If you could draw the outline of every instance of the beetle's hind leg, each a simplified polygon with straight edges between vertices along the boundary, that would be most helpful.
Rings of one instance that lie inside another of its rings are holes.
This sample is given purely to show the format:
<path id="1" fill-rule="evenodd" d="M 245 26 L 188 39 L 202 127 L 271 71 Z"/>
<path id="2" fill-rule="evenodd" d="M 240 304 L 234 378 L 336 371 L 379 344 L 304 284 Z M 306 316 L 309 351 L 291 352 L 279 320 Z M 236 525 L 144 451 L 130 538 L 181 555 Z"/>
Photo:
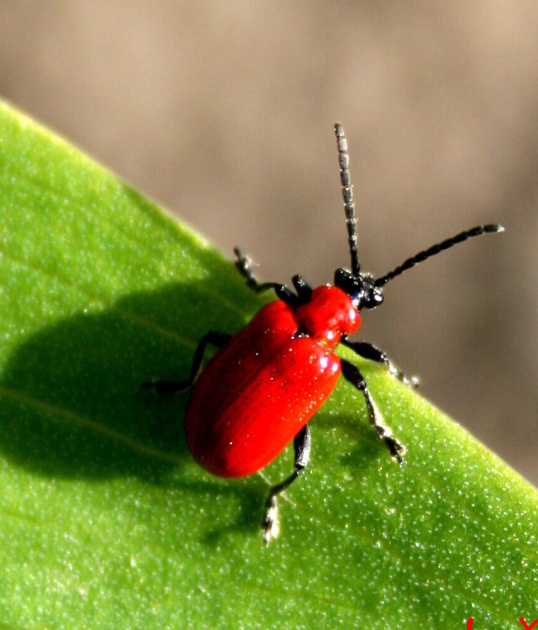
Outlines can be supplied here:
<path id="1" fill-rule="evenodd" d="M 345 346 L 353 350 L 355 353 L 364 358 L 382 364 L 387 369 L 392 376 L 409 387 L 414 389 L 418 387 L 420 383 L 420 379 L 415 376 L 408 376 L 396 367 L 389 359 L 386 353 L 371 343 L 362 341 L 352 342 L 346 339 L 342 341 Z"/>
<path id="2" fill-rule="evenodd" d="M 391 456 L 400 464 L 404 464 L 404 457 L 406 453 L 406 447 L 394 436 L 390 427 L 386 425 L 381 413 L 370 394 L 364 377 L 358 368 L 348 361 L 341 359 L 342 371 L 343 376 L 357 388 L 364 396 L 369 416 L 370 422 L 375 429 L 379 438 L 383 440 L 389 451 Z"/>
<path id="3" fill-rule="evenodd" d="M 271 487 L 268 498 L 265 503 L 265 513 L 262 525 L 262 530 L 264 543 L 268 545 L 273 538 L 277 538 L 279 531 L 277 497 L 294 482 L 307 465 L 309 460 L 311 447 L 311 434 L 306 424 L 297 435 L 294 440 L 295 459 L 294 462 L 295 469 L 291 475 L 282 482 Z"/>
<path id="4" fill-rule="evenodd" d="M 141 388 L 151 389 L 160 394 L 165 393 L 173 393 L 183 391 L 191 387 L 200 372 L 204 353 L 207 345 L 212 345 L 220 349 L 233 336 L 227 333 L 215 331 L 210 331 L 203 336 L 199 342 L 195 351 L 188 379 L 180 381 L 154 380 L 141 383 Z"/>

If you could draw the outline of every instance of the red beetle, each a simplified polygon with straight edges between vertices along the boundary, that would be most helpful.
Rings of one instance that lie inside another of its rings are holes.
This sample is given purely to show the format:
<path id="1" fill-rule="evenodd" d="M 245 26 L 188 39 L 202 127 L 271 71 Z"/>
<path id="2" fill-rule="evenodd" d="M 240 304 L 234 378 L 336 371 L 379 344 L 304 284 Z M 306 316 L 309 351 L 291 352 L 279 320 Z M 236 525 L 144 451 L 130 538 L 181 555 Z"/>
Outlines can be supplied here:
<path id="1" fill-rule="evenodd" d="M 341 374 L 363 394 L 371 423 L 395 460 L 403 464 L 406 449 L 385 423 L 369 392 L 365 379 L 356 365 L 335 355 L 334 350 L 340 342 L 362 357 L 383 364 L 394 377 L 415 388 L 419 380 L 407 377 L 392 365 L 385 353 L 370 343 L 349 341 L 348 337 L 360 328 L 360 309 L 373 309 L 383 302 L 382 287 L 391 279 L 431 256 L 469 238 L 504 230 L 500 225 L 477 226 L 420 252 L 386 275 L 377 279 L 359 270 L 353 196 L 348 167 L 347 143 L 341 124 L 335 124 L 341 179 L 351 259 L 351 270 L 337 268 L 333 284 L 312 289 L 298 274 L 292 278 L 295 292 L 278 283 L 259 283 L 252 272 L 250 260 L 236 248 L 236 266 L 255 292 L 273 289 L 279 299 L 263 307 L 245 328 L 235 335 L 212 331 L 201 339 L 194 355 L 190 377 L 182 382 L 159 381 L 142 384 L 159 392 L 179 391 L 192 386 L 184 420 L 184 428 L 189 448 L 195 459 L 210 472 L 221 477 L 242 477 L 256 472 L 275 459 L 290 442 L 294 440 L 295 460 L 293 474 L 270 489 L 262 525 L 265 544 L 278 535 L 277 496 L 293 482 L 308 463 L 311 444 L 308 422 L 332 392 Z M 203 356 L 208 343 L 220 349 L 200 372 Z"/>

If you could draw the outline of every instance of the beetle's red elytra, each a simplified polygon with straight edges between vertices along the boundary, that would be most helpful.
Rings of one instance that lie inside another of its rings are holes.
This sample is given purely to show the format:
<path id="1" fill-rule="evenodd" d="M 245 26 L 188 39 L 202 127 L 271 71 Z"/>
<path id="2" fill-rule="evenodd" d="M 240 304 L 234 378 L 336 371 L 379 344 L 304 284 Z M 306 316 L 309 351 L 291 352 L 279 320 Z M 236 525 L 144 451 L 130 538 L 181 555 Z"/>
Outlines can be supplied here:
<path id="1" fill-rule="evenodd" d="M 334 351 L 340 342 L 361 357 L 379 363 L 395 378 L 412 387 L 418 386 L 418 379 L 408 377 L 394 366 L 383 351 L 368 342 L 351 341 L 347 338 L 360 328 L 360 309 L 374 309 L 383 302 L 383 287 L 390 280 L 428 258 L 465 240 L 484 234 L 504 231 L 502 226 L 495 224 L 474 227 L 416 254 L 384 276 L 376 279 L 360 270 L 357 246 L 356 224 L 346 139 L 342 126 L 337 123 L 335 127 L 339 156 L 340 172 L 352 269 L 339 268 L 334 273 L 334 284 L 311 288 L 299 274 L 291 278 L 295 291 L 279 283 L 260 283 L 253 274 L 250 259 L 235 248 L 235 265 L 251 289 L 257 292 L 273 290 L 278 299 L 261 308 L 246 327 L 233 336 L 211 330 L 200 341 L 195 352 L 189 377 L 182 381 L 152 381 L 141 384 L 161 393 L 191 389 L 184 419 L 184 429 L 189 449 L 197 462 L 212 474 L 226 478 L 241 477 L 255 473 L 271 462 L 293 441 L 295 453 L 294 470 L 290 476 L 270 488 L 262 523 L 263 540 L 267 544 L 279 534 L 277 496 L 291 485 L 308 464 L 311 442 L 308 422 L 333 391 L 341 375 L 363 394 L 370 422 L 394 459 L 402 465 L 406 450 L 385 422 L 369 391 L 366 381 L 356 364 L 337 356 Z M 210 361 L 202 368 L 204 352 L 207 345 L 217 346 L 218 350 Z"/>
<path id="2" fill-rule="evenodd" d="M 189 449 L 199 463 L 214 474 L 223 477 L 238 477 L 252 474 L 267 465 L 290 443 L 332 392 L 341 373 L 340 360 L 333 351 L 343 335 L 355 332 L 359 326 L 359 316 L 348 295 L 336 287 L 323 286 L 314 290 L 311 301 L 295 310 L 280 299 L 263 307 L 245 328 L 230 339 L 202 371 L 190 396 L 185 414 L 184 427 Z"/>

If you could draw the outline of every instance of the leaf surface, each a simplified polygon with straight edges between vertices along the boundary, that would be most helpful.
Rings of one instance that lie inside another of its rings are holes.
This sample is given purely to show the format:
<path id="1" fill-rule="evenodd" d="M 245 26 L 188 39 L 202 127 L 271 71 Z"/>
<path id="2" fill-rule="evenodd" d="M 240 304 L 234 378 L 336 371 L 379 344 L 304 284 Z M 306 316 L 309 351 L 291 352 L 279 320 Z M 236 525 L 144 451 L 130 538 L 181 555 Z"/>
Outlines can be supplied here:
<path id="1" fill-rule="evenodd" d="M 282 534 L 269 548 L 262 547 L 259 527 L 268 481 L 277 482 L 291 472 L 293 455 L 290 448 L 261 474 L 232 482 L 212 477 L 193 462 L 187 450 L 181 424 L 187 395 L 158 397 L 139 388 L 139 382 L 153 378 L 185 379 L 197 341 L 208 330 L 238 331 L 263 302 L 246 288 L 230 262 L 199 236 L 54 135 L 5 105 L 0 105 L 0 535 L 0 623 L 6 627 L 173 628 L 465 628 L 467 618 L 475 618 L 474 628 L 516 628 L 520 615 L 530 623 L 538 614 L 538 492 L 451 420 L 375 366 L 360 362 L 373 394 L 389 425 L 408 447 L 408 465 L 402 468 L 393 463 L 369 426 L 362 396 L 344 381 L 311 423 L 314 444 L 311 465 L 280 503 Z"/>

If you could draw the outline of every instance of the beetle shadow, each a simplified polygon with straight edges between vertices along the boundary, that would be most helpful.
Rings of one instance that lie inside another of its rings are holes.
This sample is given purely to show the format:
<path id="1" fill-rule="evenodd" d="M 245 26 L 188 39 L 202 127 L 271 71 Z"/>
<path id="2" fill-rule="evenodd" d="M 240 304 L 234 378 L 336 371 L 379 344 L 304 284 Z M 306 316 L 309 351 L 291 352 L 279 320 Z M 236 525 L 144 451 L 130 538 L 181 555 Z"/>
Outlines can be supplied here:
<path id="1" fill-rule="evenodd" d="M 256 296 L 245 290 L 244 283 L 238 275 L 224 301 L 215 298 L 218 305 L 210 308 L 216 286 L 222 282 L 221 272 L 214 271 L 202 281 L 170 284 L 159 290 L 128 295 L 105 309 L 88 313 L 80 312 L 36 332 L 17 348 L 9 359 L 0 381 L 0 453 L 13 464 L 43 477 L 98 481 L 127 475 L 161 487 L 179 488 L 194 496 L 202 493 L 216 498 L 228 495 L 234 498 L 239 513 L 226 525 L 218 524 L 201 538 L 209 546 L 220 544 L 223 537 L 235 532 L 258 532 L 268 487 L 257 482 L 250 484 L 223 484 L 207 475 L 194 481 L 184 480 L 181 470 L 185 462 L 191 462 L 182 427 L 182 420 L 189 392 L 163 396 L 140 388 L 141 382 L 153 379 L 182 380 L 189 373 L 195 347 L 199 339 L 210 329 L 234 333 L 245 324 L 239 308 L 233 309 L 234 299 L 251 302 L 252 312 L 260 305 Z M 354 465 L 362 456 L 372 456 L 368 448 L 361 455 L 353 454 Z M 362 450 L 364 445 L 359 442 L 355 448 Z M 235 279 L 235 271 L 230 268 L 230 276 Z"/>
<path id="2" fill-rule="evenodd" d="M 227 537 L 239 534 L 257 535 L 258 540 L 252 540 L 253 544 L 258 543 L 262 546 L 262 537 L 261 530 L 264 511 L 264 501 L 267 497 L 268 489 L 266 485 L 262 491 L 259 483 L 255 483 L 251 487 L 232 485 L 228 481 L 228 488 L 219 488 L 232 495 L 237 502 L 237 513 L 227 524 L 223 524 L 222 519 L 214 519 L 219 521 L 218 525 L 208 529 L 202 537 L 202 542 L 213 548 L 221 546 Z M 215 501 L 215 510 L 219 504 Z"/>
<path id="3" fill-rule="evenodd" d="M 7 460 L 36 474 L 48 477 L 102 479 L 117 476 L 135 476 L 149 483 L 177 482 L 179 475 L 169 475 L 189 457 L 182 429 L 182 420 L 188 393 L 161 396 L 140 388 L 140 382 L 154 378 L 182 380 L 188 374 L 197 340 L 207 331 L 207 326 L 231 332 L 238 330 L 243 324 L 239 309 L 223 306 L 208 308 L 214 288 L 218 283 L 216 271 L 202 282 L 173 284 L 159 290 L 128 295 L 103 311 L 76 314 L 35 333 L 17 348 L 9 360 L 0 382 L 0 451 Z M 229 303 L 245 289 L 237 281 L 237 290 L 232 286 Z"/>

